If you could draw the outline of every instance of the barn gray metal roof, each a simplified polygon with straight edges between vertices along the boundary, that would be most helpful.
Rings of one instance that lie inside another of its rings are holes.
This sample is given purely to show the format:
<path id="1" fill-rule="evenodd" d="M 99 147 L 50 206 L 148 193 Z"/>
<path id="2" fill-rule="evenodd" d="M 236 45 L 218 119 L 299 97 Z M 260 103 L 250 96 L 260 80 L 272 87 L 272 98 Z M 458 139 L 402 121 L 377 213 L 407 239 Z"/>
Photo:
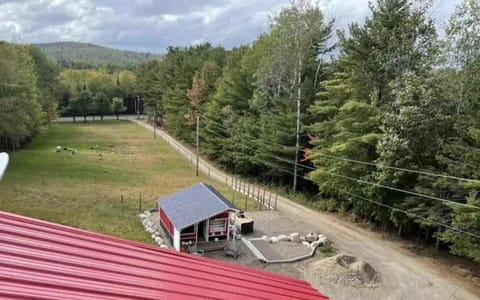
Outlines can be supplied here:
<path id="1" fill-rule="evenodd" d="M 193 186 L 167 196 L 158 200 L 159 206 L 166 214 L 175 227 L 179 230 L 183 229 L 201 221 L 219 214 L 228 210 L 239 210 L 231 202 L 211 186 L 204 183 L 200 183 Z"/>

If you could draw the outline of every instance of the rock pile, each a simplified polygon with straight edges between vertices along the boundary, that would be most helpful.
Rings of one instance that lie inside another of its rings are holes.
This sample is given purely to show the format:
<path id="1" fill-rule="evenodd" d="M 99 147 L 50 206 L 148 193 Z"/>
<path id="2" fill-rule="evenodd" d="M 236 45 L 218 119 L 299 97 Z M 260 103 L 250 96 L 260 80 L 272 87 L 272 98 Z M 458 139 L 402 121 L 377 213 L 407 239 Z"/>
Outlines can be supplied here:
<path id="1" fill-rule="evenodd" d="M 162 248 L 168 248 L 163 239 L 159 230 L 152 224 L 151 217 L 152 213 L 151 212 L 147 210 L 139 215 L 139 216 L 146 231 L 150 234 L 152 238 L 155 242 L 158 245 Z"/>
<path id="2" fill-rule="evenodd" d="M 310 270 L 312 277 L 321 281 L 327 280 L 340 285 L 356 287 L 377 287 L 381 280 L 379 273 L 367 262 L 360 260 L 355 257 L 342 254 L 340 254 L 335 256 L 323 259 L 319 261 L 312 263 Z"/>

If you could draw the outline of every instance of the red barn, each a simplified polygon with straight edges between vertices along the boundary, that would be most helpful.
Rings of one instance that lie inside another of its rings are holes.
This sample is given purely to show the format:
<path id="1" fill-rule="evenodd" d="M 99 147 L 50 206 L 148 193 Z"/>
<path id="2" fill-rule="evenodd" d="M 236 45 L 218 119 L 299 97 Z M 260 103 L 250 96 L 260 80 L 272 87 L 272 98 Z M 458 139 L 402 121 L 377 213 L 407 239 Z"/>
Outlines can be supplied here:
<path id="1" fill-rule="evenodd" d="M 203 183 L 200 183 L 191 187 L 165 197 L 158 200 L 161 225 L 168 234 L 173 245 L 176 250 L 180 250 L 181 242 L 192 241 L 196 243 L 199 241 L 209 241 L 213 239 L 224 240 L 228 240 L 230 227 L 229 222 L 231 215 L 238 210 L 231 202 L 211 186 Z"/>
<path id="2" fill-rule="evenodd" d="M 227 263 L 118 238 L 3 212 L 0 211 L 0 299 L 59 299 L 80 300 L 101 299 L 132 300 L 139 299 L 265 299 L 327 299 L 303 280 L 295 279 L 235 264 Z"/>

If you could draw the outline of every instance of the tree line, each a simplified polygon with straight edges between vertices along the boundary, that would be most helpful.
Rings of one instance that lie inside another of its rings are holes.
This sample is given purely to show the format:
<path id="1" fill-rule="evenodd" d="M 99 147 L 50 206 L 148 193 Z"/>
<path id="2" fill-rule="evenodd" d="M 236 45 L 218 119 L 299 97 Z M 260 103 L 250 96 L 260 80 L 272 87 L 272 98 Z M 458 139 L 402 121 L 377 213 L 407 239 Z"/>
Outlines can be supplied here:
<path id="1" fill-rule="evenodd" d="M 297 0 L 272 18 L 269 29 L 249 45 L 228 50 L 208 44 L 186 47 L 170 47 L 162 60 L 144 64 L 138 69 L 136 91 L 144 100 L 148 113 L 179 139 L 194 144 L 196 118 L 200 119 L 201 151 L 207 156 L 230 171 L 266 182 L 294 189 L 307 194 L 312 206 L 325 210 L 348 212 L 360 220 L 373 223 L 400 236 L 436 243 L 437 247 L 448 247 L 452 253 L 480 261 L 480 198 L 479 194 L 480 160 L 480 3 L 474 0 L 465 0 L 457 6 L 447 25 L 445 38 L 440 39 L 430 16 L 430 1 L 378 0 L 370 4 L 371 15 L 360 24 L 352 23 L 346 30 L 332 31 L 334 20 L 327 20 L 319 7 L 306 0 Z M 328 44 L 335 33 L 338 39 L 336 45 Z"/>
<path id="2" fill-rule="evenodd" d="M 134 96 L 134 89 L 136 85 L 136 77 L 134 73 L 126 70 L 117 72 L 110 73 L 105 70 L 101 69 L 78 70 L 74 69 L 66 69 L 59 73 L 58 78 L 61 87 L 58 91 L 59 103 L 59 112 L 64 116 L 71 116 L 75 122 L 77 116 L 83 116 L 85 121 L 87 116 L 93 116 L 98 115 L 102 121 L 104 116 L 114 113 L 118 116 L 120 113 L 125 111 L 124 100 Z"/>
<path id="3" fill-rule="evenodd" d="M 56 117 L 56 100 L 54 95 L 56 88 L 55 76 L 56 68 L 38 48 L 27 46 L 15 45 L 0 41 L 0 150 L 15 150 L 31 140 L 39 132 L 41 125 Z"/>

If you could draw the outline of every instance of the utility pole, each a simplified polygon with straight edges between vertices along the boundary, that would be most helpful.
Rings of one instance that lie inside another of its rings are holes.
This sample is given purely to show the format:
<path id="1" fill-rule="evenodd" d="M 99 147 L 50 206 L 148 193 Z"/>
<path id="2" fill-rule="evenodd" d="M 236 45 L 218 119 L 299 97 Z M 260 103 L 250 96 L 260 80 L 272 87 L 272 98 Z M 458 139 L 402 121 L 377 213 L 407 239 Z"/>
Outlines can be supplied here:
<path id="1" fill-rule="evenodd" d="M 200 119 L 198 115 L 196 118 L 196 176 L 199 176 L 199 127 Z"/>
<path id="2" fill-rule="evenodd" d="M 156 138 L 156 107 L 154 107 L 153 120 L 153 128 L 154 138 Z"/>
<path id="3" fill-rule="evenodd" d="M 136 100 L 137 104 L 136 102 L 136 109 L 137 119 L 139 119 L 139 97 L 137 94 Z"/>

